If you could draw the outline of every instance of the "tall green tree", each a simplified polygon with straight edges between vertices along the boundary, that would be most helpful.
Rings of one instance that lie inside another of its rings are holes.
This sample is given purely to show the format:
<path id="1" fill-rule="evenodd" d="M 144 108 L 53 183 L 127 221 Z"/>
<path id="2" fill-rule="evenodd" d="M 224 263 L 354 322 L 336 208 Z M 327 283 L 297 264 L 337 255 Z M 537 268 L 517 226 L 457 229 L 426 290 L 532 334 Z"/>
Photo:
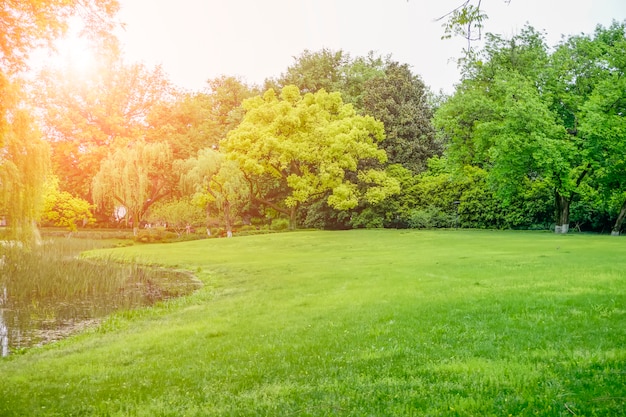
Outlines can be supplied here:
<path id="1" fill-rule="evenodd" d="M 364 113 L 369 115 L 382 122 L 385 127 L 386 139 L 381 145 L 388 155 L 389 164 L 399 163 L 416 174 L 425 169 L 427 160 L 436 155 L 440 155 L 442 151 L 441 145 L 436 141 L 434 128 L 431 123 L 433 112 L 429 104 L 427 88 L 419 77 L 412 74 L 407 64 L 402 65 L 396 62 L 388 62 L 385 67 L 384 74 L 370 78 L 364 84 L 363 98 L 362 102 Z"/>
<path id="2" fill-rule="evenodd" d="M 609 200 L 614 196 L 621 196 L 621 201 L 612 230 L 612 235 L 619 235 L 626 215 L 626 78 L 622 69 L 597 85 L 589 99 L 582 108 L 582 119 L 580 125 L 580 129 L 588 141 L 587 148 L 592 157 L 594 168 L 603 193 Z M 620 55 L 626 54 L 626 43 L 622 40 L 620 44 Z"/>
<path id="3" fill-rule="evenodd" d="M 454 96 L 438 110 L 436 125 L 447 134 L 450 140 L 448 152 L 452 161 L 475 164 L 489 170 L 491 183 L 503 197 L 511 199 L 523 193 L 524 184 L 532 186 L 534 181 L 547 181 L 553 189 L 556 215 L 556 231 L 567 233 L 569 227 L 571 203 L 580 194 L 593 166 L 592 156 L 588 151 L 588 144 L 578 128 L 582 106 L 606 71 L 602 70 L 599 51 L 602 43 L 588 38 L 582 40 L 568 39 L 553 54 L 549 54 L 542 35 L 527 27 L 518 35 L 509 40 L 496 36 L 489 36 L 485 49 L 466 67 L 465 78 Z"/>
<path id="4" fill-rule="evenodd" d="M 221 148 L 238 162 L 252 185 L 255 178 L 273 179 L 277 188 L 284 192 L 280 197 L 269 199 L 271 193 L 253 188 L 251 194 L 253 199 L 289 216 L 292 229 L 296 227 L 296 213 L 299 205 L 321 196 L 328 191 L 327 203 L 337 209 L 344 210 L 356 207 L 360 201 L 378 202 L 390 195 L 399 191 L 398 183 L 382 170 L 374 168 L 362 168 L 361 162 L 372 159 L 381 163 L 386 161 L 386 154 L 377 144 L 384 139 L 383 125 L 372 117 L 358 115 L 352 106 L 344 104 L 339 93 L 328 93 L 323 90 L 302 95 L 296 86 L 283 87 L 279 98 L 273 90 L 269 90 L 263 95 L 245 101 L 243 105 L 246 113 L 240 125 L 229 133 Z"/>
<path id="5" fill-rule="evenodd" d="M 598 129 L 592 126 L 591 120 L 601 118 L 603 107 L 607 123 L 611 121 L 611 105 L 601 105 L 598 92 L 614 97 L 616 92 L 609 92 L 610 86 L 614 86 L 619 95 L 620 78 L 624 76 L 624 41 L 626 29 L 625 23 L 614 22 L 609 28 L 598 26 L 593 34 L 584 34 L 572 36 L 563 40 L 551 56 L 545 80 L 547 94 L 545 96 L 553 112 L 557 114 L 560 122 L 566 129 L 571 145 L 575 147 L 578 158 L 573 176 L 577 177 L 574 184 L 581 184 L 584 178 L 594 175 L 606 176 L 603 172 L 595 171 L 605 163 L 603 149 L 616 149 L 613 145 L 615 134 L 598 135 Z M 558 195 L 557 202 L 558 207 L 569 207 L 574 196 L 574 192 Z M 580 129 L 585 117 L 589 117 L 586 129 Z M 589 118 L 592 113 L 596 114 Z"/>

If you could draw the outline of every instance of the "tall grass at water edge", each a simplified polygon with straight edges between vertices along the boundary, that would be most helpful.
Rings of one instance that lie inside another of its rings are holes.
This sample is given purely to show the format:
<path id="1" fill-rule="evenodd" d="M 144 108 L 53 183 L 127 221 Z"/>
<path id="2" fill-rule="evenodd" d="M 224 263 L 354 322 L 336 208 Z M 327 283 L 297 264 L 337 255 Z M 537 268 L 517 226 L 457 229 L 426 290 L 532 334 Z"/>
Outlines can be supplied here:
<path id="1" fill-rule="evenodd" d="M 107 258 L 88 260 L 80 258 L 80 252 L 111 246 L 111 241 L 104 240 L 54 238 L 47 238 L 43 243 L 26 250 L 16 244 L 3 244 L 0 248 L 0 307 L 2 311 L 2 320 L 8 327 L 11 348 L 20 348 L 57 338 L 66 332 L 57 333 L 63 327 L 74 326 L 78 323 L 100 317 L 117 309 L 134 307 L 149 304 L 164 297 L 179 295 L 175 285 L 164 285 L 166 271 L 156 272 L 141 266 L 129 259 L 124 260 Z M 55 332 L 47 335 L 45 331 Z"/>
<path id="2" fill-rule="evenodd" d="M 37 245 L 26 251 L 17 245 L 8 245 L 0 246 L 0 285 L 6 287 L 11 300 L 16 302 L 35 299 L 44 299 L 71 300 L 84 295 L 95 295 L 110 292 L 118 288 L 128 275 L 127 271 L 120 270 L 118 262 L 105 261 L 96 263 L 83 261 L 78 257 L 81 251 L 104 247 L 96 242 L 74 239 L 59 238 L 46 240 L 42 245 Z"/>
<path id="3" fill-rule="evenodd" d="M 622 238 L 585 235 L 558 236 L 545 233 L 457 231 L 373 231 L 295 233 L 125 248 L 91 255 L 132 257 L 195 270 L 206 285 L 191 296 L 155 308 L 143 315 L 116 315 L 102 325 L 102 330 L 0 361 L 0 415 L 215 416 L 535 416 L 626 416 L 626 247 Z"/>

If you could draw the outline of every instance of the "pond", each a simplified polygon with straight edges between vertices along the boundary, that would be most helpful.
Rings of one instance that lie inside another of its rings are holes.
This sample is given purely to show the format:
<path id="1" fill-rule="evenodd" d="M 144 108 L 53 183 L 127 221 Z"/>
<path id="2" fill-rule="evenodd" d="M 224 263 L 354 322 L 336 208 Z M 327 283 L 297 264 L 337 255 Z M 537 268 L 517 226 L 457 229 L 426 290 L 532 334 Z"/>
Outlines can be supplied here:
<path id="1" fill-rule="evenodd" d="M 4 356 L 22 349 L 55 341 L 97 324 L 106 316 L 115 311 L 151 305 L 156 302 L 189 294 L 202 285 L 189 273 L 145 266 L 130 261 L 122 263 L 109 259 L 98 261 L 80 259 L 77 255 L 84 243 L 78 245 L 55 238 L 28 252 L 15 245 L 0 244 L 0 355 Z"/>

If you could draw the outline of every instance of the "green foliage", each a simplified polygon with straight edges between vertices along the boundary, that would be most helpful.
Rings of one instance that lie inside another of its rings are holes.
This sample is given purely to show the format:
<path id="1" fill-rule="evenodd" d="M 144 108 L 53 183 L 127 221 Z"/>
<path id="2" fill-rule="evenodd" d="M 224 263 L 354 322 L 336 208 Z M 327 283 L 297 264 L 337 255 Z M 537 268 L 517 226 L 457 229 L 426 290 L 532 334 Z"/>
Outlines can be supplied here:
<path id="1" fill-rule="evenodd" d="M 306 229 L 342 230 L 351 228 L 350 224 L 354 211 L 338 210 L 328 205 L 327 200 L 328 191 L 318 199 L 306 204 L 301 205 L 298 210 L 298 225 Z"/>
<path id="2" fill-rule="evenodd" d="M 363 210 L 353 215 L 350 220 L 350 225 L 355 228 L 365 228 L 369 229 L 378 228 L 383 228 L 385 225 L 385 213 L 380 213 L 377 207 L 368 206 L 363 209 Z"/>
<path id="3" fill-rule="evenodd" d="M 427 90 L 421 79 L 411 73 L 408 64 L 401 65 L 396 62 L 386 62 L 383 75 L 370 78 L 364 83 L 362 95 L 362 107 L 365 113 L 382 122 L 385 127 L 386 139 L 380 146 L 386 151 L 389 164 L 401 164 L 415 173 L 419 173 L 425 169 L 427 160 L 434 155 L 439 155 L 442 150 L 440 144 L 435 141 L 435 136 L 431 121 L 433 113 L 427 99 Z"/>
<path id="4" fill-rule="evenodd" d="M 242 172 L 235 161 L 228 160 L 223 153 L 208 148 L 199 151 L 197 157 L 182 161 L 178 164 L 182 188 L 187 192 L 193 193 L 193 202 L 204 209 L 207 228 L 211 228 L 212 220 L 221 218 L 229 234 L 232 234 L 232 226 L 248 207 L 250 196 L 249 186 Z"/>
<path id="5" fill-rule="evenodd" d="M 294 85 L 298 87 L 302 93 L 313 93 L 323 90 L 330 92 L 341 91 L 344 80 L 343 67 L 349 62 L 349 55 L 340 50 L 335 52 L 325 48 L 316 52 L 305 50 L 299 57 L 295 58 L 295 63 L 286 70 L 277 80 L 266 80 L 265 90 L 272 89 L 280 90 L 289 85 Z"/>
<path id="6" fill-rule="evenodd" d="M 467 39 L 468 45 L 466 53 L 470 52 L 472 41 L 480 40 L 482 37 L 482 32 L 484 24 L 488 17 L 481 7 L 481 1 L 478 0 L 476 5 L 472 0 L 465 0 L 462 4 L 439 19 L 440 20 L 445 19 L 443 24 L 444 32 L 442 39 L 448 39 L 454 36 L 459 36 Z"/>
<path id="7" fill-rule="evenodd" d="M 277 218 L 279 219 L 273 219 L 270 225 L 270 230 L 279 231 L 284 231 L 289 229 L 289 225 L 290 225 L 289 219 L 281 218 Z"/>
<path id="8" fill-rule="evenodd" d="M 236 160 L 248 178 L 267 183 L 268 179 L 274 179 L 278 188 L 284 191 L 272 199 L 270 193 L 260 194 L 261 187 L 257 187 L 254 199 L 290 216 L 293 228 L 298 206 L 328 191 L 327 204 L 341 211 L 354 208 L 362 201 L 376 202 L 399 191 L 399 185 L 382 171 L 372 168 L 360 168 L 362 160 L 375 160 L 382 164 L 386 159 L 385 151 L 378 148 L 377 143 L 384 139 L 383 125 L 371 117 L 357 115 L 352 106 L 344 104 L 339 93 L 328 93 L 323 90 L 302 96 L 296 86 L 286 86 L 278 98 L 272 89 L 261 96 L 244 101 L 245 116 L 241 124 L 231 132 L 221 146 L 228 156 Z"/>
<path id="9" fill-rule="evenodd" d="M 613 181 L 613 185 L 605 188 L 605 196 L 611 195 L 616 179 L 623 178 L 623 163 L 619 161 L 623 150 L 614 138 L 624 136 L 619 127 L 623 120 L 620 109 L 624 89 L 619 80 L 623 79 L 622 52 L 624 45 L 624 26 L 616 23 L 610 28 L 598 28 L 594 36 L 573 36 L 563 41 L 551 54 L 541 34 L 528 27 L 509 40 L 493 35 L 488 37 L 485 48 L 467 58 L 464 69 L 464 79 L 454 95 L 439 107 L 434 121 L 442 139 L 448 141 L 447 154 L 449 160 L 458 168 L 470 165 L 485 169 L 487 190 L 475 190 L 475 199 L 491 201 L 495 198 L 494 204 L 473 203 L 470 207 L 459 207 L 471 217 L 470 223 L 503 227 L 534 227 L 551 223 L 545 220 L 546 212 L 556 212 L 555 222 L 560 230 L 567 231 L 570 220 L 570 207 L 577 205 L 577 223 L 596 224 L 604 223 L 599 205 L 584 214 L 578 201 L 591 201 L 584 194 L 591 191 L 584 182 Z M 533 205 L 533 195 L 541 189 L 539 201 L 552 203 L 552 209 L 541 203 Z"/>
<path id="10" fill-rule="evenodd" d="M 45 224 L 66 228 L 71 232 L 75 232 L 79 224 L 83 226 L 94 223 L 95 219 L 92 213 L 94 206 L 87 201 L 73 196 L 67 191 L 61 192 L 58 187 L 58 179 L 55 177 L 49 177 L 44 196 L 44 206 L 41 221 Z"/>
<path id="11" fill-rule="evenodd" d="M 135 242 L 146 243 L 164 243 L 178 241 L 182 234 L 178 232 L 170 231 L 165 229 L 165 227 L 151 227 L 138 230 L 136 234 L 132 237 Z"/>
<path id="12" fill-rule="evenodd" d="M 167 225 L 167 227 L 174 230 L 179 237 L 183 233 L 188 232 L 188 228 L 198 226 L 204 224 L 205 220 L 205 214 L 203 209 L 192 202 L 190 198 L 181 198 L 179 199 L 159 202 L 153 205 L 146 217 L 146 221 L 159 225 Z"/>
<path id="13" fill-rule="evenodd" d="M 419 208 L 411 211 L 408 223 L 409 227 L 416 229 L 439 228 L 448 228 L 453 227 L 457 224 L 455 215 L 449 212 L 442 211 L 439 207 L 433 206 L 428 206 L 425 208 Z"/>

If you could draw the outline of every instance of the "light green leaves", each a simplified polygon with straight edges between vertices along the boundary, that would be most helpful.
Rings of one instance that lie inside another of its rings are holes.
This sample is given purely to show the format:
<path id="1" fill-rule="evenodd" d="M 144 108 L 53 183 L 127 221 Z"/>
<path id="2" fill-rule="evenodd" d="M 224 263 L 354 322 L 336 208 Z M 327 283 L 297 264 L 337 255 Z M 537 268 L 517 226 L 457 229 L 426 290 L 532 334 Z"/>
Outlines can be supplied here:
<path id="1" fill-rule="evenodd" d="M 278 203 L 288 207 L 293 207 L 329 192 L 328 204 L 341 210 L 355 207 L 361 199 L 378 202 L 382 197 L 398 191 L 397 181 L 388 177 L 386 173 L 372 168 L 365 174 L 358 172 L 362 160 L 373 160 L 381 163 L 386 161 L 386 153 L 376 145 L 384 139 L 384 126 L 372 117 L 358 115 L 352 106 L 344 104 L 339 93 L 329 93 L 323 90 L 302 95 L 296 86 L 287 86 L 282 89 L 279 99 L 273 90 L 269 90 L 261 97 L 257 97 L 244 101 L 246 113 L 240 125 L 232 131 L 221 145 L 221 149 L 240 164 L 243 171 L 252 176 L 271 176 L 280 181 L 285 192 Z M 376 189 L 368 190 L 370 185 Z"/>

